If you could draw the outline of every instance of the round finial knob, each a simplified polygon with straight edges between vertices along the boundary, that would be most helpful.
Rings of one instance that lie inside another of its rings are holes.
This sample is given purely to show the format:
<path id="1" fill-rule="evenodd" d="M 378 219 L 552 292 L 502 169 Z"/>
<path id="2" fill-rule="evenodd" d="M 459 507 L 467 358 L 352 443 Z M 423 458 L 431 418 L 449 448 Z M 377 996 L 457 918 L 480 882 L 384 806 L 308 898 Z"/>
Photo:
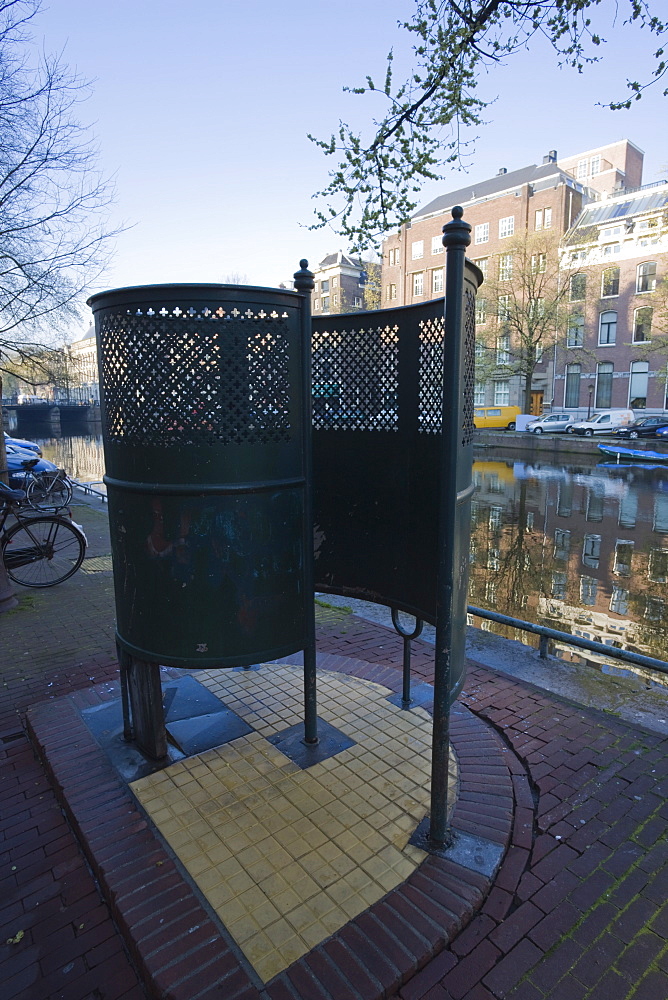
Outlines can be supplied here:
<path id="1" fill-rule="evenodd" d="M 452 221 L 443 226 L 443 236 L 442 241 L 444 246 L 448 249 L 458 247 L 465 248 L 469 246 L 471 241 L 470 235 L 471 231 L 471 226 L 463 220 L 463 208 L 460 206 L 455 206 L 451 209 Z"/>
<path id="2" fill-rule="evenodd" d="M 300 261 L 300 270 L 293 275 L 294 279 L 294 286 L 297 291 L 304 292 L 310 292 L 315 288 L 314 276 L 308 269 L 308 262 L 305 258 Z"/>

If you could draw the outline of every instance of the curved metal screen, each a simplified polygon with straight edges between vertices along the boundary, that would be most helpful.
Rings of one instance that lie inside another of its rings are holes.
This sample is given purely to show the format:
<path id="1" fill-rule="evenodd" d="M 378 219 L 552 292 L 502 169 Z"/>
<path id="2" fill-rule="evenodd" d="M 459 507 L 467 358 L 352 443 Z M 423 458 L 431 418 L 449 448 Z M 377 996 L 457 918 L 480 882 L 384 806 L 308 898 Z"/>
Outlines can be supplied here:
<path id="1" fill-rule="evenodd" d="M 313 318 L 314 493 L 315 515 L 315 580 L 317 589 L 400 608 L 431 622 L 435 622 L 439 503 L 439 483 L 443 389 L 444 303 L 442 299 L 419 305 L 370 313 Z M 469 263 L 466 269 L 464 328 L 458 333 L 464 343 L 456 397 L 451 400 L 446 419 L 457 421 L 461 431 L 455 490 L 464 498 L 457 508 L 458 539 L 454 556 L 459 573 L 459 590 L 455 602 L 463 640 L 466 608 L 472 456 L 475 325 L 475 297 L 480 275 Z M 462 676 L 454 681 L 453 698 L 461 687 Z"/>

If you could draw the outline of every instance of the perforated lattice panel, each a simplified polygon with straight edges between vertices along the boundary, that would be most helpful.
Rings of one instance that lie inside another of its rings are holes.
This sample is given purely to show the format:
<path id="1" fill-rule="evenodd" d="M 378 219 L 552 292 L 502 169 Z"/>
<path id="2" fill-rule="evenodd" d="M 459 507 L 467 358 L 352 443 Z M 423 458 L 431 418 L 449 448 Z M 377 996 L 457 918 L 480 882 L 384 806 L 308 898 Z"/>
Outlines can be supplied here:
<path id="1" fill-rule="evenodd" d="M 475 310 L 476 296 L 468 286 L 465 291 L 465 323 L 463 351 L 463 411 L 462 434 L 462 447 L 472 443 L 474 432 L 473 413 L 474 409 L 475 357 Z"/>
<path id="2" fill-rule="evenodd" d="M 440 432 L 442 415 L 444 339 L 444 318 L 440 316 L 436 318 L 420 321 L 419 372 L 419 430 L 430 433 Z"/>
<path id="3" fill-rule="evenodd" d="M 242 310 L 177 308 L 105 314 L 100 321 L 100 337 L 108 438 L 148 446 L 167 444 L 281 443 L 291 439 L 290 320 L 288 313 Z"/>
<path id="4" fill-rule="evenodd" d="M 313 336 L 312 351 L 313 422 L 316 429 L 349 430 L 397 430 L 396 402 L 398 386 L 398 329 L 396 325 L 370 326 L 346 330 L 336 329 L 333 324 L 331 330 L 318 330 Z"/>

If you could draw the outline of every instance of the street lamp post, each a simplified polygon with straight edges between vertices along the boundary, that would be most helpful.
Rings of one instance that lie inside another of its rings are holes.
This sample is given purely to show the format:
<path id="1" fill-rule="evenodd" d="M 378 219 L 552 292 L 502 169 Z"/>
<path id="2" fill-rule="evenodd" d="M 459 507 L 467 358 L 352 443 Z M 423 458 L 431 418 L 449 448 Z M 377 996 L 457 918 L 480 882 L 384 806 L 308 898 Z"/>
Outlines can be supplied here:
<path id="1" fill-rule="evenodd" d="M 587 419 L 589 419 L 591 415 L 592 403 L 592 398 L 594 390 L 594 385 L 590 384 L 588 387 L 588 408 Z"/>

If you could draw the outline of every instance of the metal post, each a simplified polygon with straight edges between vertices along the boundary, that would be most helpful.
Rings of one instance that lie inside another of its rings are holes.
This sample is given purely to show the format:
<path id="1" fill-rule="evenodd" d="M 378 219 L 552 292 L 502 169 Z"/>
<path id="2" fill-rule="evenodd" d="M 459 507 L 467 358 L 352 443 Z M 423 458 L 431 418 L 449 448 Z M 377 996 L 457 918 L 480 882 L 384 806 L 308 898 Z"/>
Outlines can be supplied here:
<path id="1" fill-rule="evenodd" d="M 301 313 L 302 335 L 302 372 L 301 385 L 303 424 L 302 431 L 304 487 L 304 525 L 303 534 L 304 568 L 303 572 L 305 617 L 304 630 L 304 742 L 311 745 L 318 743 L 317 724 L 317 711 L 314 582 L 313 505 L 312 413 L 311 360 L 311 293 L 315 286 L 313 275 L 308 269 L 308 261 L 303 258 L 300 262 L 300 270 L 294 274 L 294 289 L 301 293 L 303 300 Z"/>
<path id="2" fill-rule="evenodd" d="M 127 742 L 133 741 L 133 731 L 131 721 L 129 691 L 129 682 L 128 678 L 130 655 L 116 643 L 117 655 L 120 668 L 120 679 L 123 727 L 123 739 Z"/>
<path id="3" fill-rule="evenodd" d="M 462 405 L 459 397 L 464 303 L 465 252 L 470 243 L 471 226 L 462 219 L 463 209 L 457 206 L 452 209 L 453 221 L 443 227 L 443 243 L 446 249 L 445 319 L 440 474 L 435 667 L 431 789 L 431 814 L 429 840 L 431 847 L 438 850 L 449 844 L 450 836 L 447 827 L 447 800 L 449 744 L 449 700 L 451 680 L 452 634 L 453 629 L 455 576 L 454 556 L 456 531 L 457 489 L 457 458 L 461 443 L 461 427 L 459 418 Z"/>
<path id="4" fill-rule="evenodd" d="M 391 615 L 394 628 L 403 639 L 403 683 L 402 700 L 401 705 L 402 709 L 408 709 L 412 703 L 410 695 L 411 645 L 412 639 L 417 638 L 421 633 L 423 628 L 424 622 L 420 619 L 416 617 L 416 623 L 412 632 L 408 633 L 404 631 L 398 617 L 398 612 L 396 608 L 391 608 Z"/>

